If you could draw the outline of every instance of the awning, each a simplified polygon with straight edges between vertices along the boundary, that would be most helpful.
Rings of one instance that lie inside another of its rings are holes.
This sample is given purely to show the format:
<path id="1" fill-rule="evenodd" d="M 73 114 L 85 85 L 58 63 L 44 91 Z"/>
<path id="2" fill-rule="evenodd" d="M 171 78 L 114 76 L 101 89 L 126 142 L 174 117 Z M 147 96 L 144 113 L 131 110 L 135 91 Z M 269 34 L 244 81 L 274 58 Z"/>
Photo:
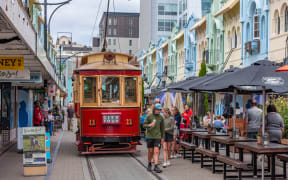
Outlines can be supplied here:
<path id="1" fill-rule="evenodd" d="M 183 35 L 184 37 L 184 30 L 181 31 L 176 35 L 177 36 L 173 38 L 172 41 L 174 41 L 182 37 Z"/>
<path id="2" fill-rule="evenodd" d="M 156 48 L 155 47 L 152 51 L 147 54 L 147 55 L 151 55 L 155 53 L 156 52 Z"/>
<path id="3" fill-rule="evenodd" d="M 228 0 L 224 5 L 214 16 L 215 17 L 221 16 L 220 15 L 225 13 L 233 8 L 236 4 L 240 2 L 240 0 Z"/>
<path id="4" fill-rule="evenodd" d="M 197 21 L 194 26 L 190 29 L 190 32 L 194 30 L 195 29 L 196 29 L 202 25 L 202 24 L 206 22 L 206 16 L 204 16 L 204 17 Z"/>
<path id="5" fill-rule="evenodd" d="M 168 41 L 166 41 L 166 43 L 165 41 L 159 49 L 162 49 L 168 45 Z"/>
<path id="6" fill-rule="evenodd" d="M 147 55 L 145 55 L 143 56 L 138 59 L 137 58 L 137 62 L 141 61 L 147 57 Z"/>

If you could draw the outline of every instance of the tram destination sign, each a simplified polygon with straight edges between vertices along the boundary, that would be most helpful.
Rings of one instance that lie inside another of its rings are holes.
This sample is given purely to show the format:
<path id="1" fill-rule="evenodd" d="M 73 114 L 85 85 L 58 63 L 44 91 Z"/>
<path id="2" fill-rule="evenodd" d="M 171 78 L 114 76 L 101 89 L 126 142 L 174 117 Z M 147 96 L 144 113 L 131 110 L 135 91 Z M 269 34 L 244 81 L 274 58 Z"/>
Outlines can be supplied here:
<path id="1" fill-rule="evenodd" d="M 0 57 L 0 70 L 24 70 L 24 57 Z"/>

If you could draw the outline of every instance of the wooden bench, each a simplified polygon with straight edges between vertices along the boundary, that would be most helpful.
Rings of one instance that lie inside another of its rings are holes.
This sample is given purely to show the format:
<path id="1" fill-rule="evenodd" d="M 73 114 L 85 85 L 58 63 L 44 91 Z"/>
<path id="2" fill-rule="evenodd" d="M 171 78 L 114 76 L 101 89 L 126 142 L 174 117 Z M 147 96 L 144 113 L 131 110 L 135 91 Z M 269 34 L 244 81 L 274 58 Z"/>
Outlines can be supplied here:
<path id="1" fill-rule="evenodd" d="M 186 151 L 189 150 L 187 151 L 191 151 L 192 164 L 194 161 L 194 152 L 196 148 L 196 145 L 193 144 L 188 142 L 182 141 L 179 142 L 180 147 L 184 148 L 183 149 L 183 157 L 185 160 L 187 156 L 185 155 L 187 155 Z"/>
<path id="2" fill-rule="evenodd" d="M 228 178 L 232 178 L 232 176 L 227 176 L 227 169 L 226 171 L 227 164 L 232 166 L 236 168 L 238 171 L 238 179 L 242 179 L 242 170 L 247 168 L 248 167 L 248 163 L 243 162 L 239 160 L 233 159 L 227 156 L 219 155 L 217 156 L 217 160 L 224 163 L 224 179 Z"/>
<path id="3" fill-rule="evenodd" d="M 201 168 L 205 167 L 204 166 L 204 157 L 208 157 L 212 159 L 212 170 L 214 174 L 216 171 L 215 169 L 216 165 L 216 161 L 217 155 L 220 153 L 216 152 L 206 149 L 200 148 L 196 148 L 196 152 L 201 154 Z"/>
<path id="4" fill-rule="evenodd" d="M 277 158 L 281 161 L 283 162 L 283 178 L 286 179 L 287 177 L 286 163 L 288 162 L 288 155 L 286 154 L 280 154 L 282 155 L 277 155 Z"/>

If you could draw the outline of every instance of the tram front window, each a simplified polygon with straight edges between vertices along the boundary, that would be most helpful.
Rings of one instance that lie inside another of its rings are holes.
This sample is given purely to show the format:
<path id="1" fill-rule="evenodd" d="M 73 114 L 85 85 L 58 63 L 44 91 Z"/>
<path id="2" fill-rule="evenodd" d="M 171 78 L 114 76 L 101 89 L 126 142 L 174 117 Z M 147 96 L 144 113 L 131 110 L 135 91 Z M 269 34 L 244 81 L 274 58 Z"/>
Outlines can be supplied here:
<path id="1" fill-rule="evenodd" d="M 126 77 L 125 80 L 125 102 L 128 103 L 135 103 L 137 102 L 136 89 L 136 77 Z"/>
<path id="2" fill-rule="evenodd" d="M 84 103 L 96 103 L 96 89 L 97 81 L 95 77 L 85 77 L 84 80 Z"/>
<path id="3" fill-rule="evenodd" d="M 120 85 L 119 83 L 120 81 L 118 77 L 103 77 L 102 80 L 102 102 L 105 103 L 120 103 Z"/>

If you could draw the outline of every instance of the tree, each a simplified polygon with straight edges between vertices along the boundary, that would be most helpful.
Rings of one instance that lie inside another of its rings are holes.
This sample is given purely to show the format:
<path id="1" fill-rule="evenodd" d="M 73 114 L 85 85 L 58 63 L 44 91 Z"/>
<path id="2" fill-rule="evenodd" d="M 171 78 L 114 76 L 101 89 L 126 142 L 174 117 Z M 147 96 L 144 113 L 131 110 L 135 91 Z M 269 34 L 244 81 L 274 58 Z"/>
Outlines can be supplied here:
<path id="1" fill-rule="evenodd" d="M 202 60 L 201 67 L 199 74 L 199 77 L 202 77 L 206 75 L 207 74 L 206 63 L 203 61 Z M 204 104 L 206 112 L 210 111 L 209 110 L 208 101 L 208 95 L 206 92 L 204 95 Z"/>

